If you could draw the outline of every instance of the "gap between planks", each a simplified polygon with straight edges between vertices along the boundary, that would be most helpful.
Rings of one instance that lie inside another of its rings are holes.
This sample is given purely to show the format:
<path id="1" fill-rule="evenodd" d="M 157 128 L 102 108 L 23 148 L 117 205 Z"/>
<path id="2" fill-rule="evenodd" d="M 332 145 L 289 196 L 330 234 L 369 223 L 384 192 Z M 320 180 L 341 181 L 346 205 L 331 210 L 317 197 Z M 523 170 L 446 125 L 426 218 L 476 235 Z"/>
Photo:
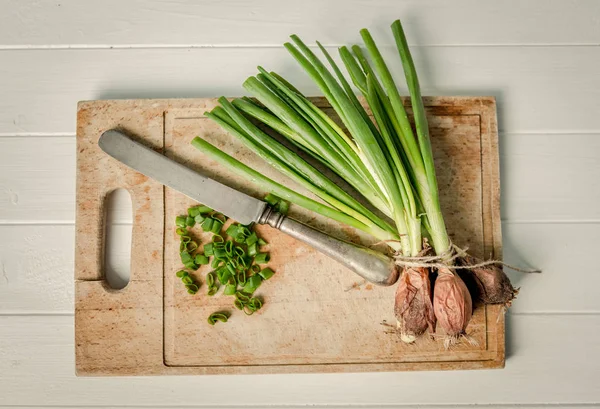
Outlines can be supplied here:
<path id="1" fill-rule="evenodd" d="M 77 133 L 71 132 L 26 132 L 18 133 L 12 132 L 10 133 L 0 133 L 0 138 L 5 139 L 31 138 L 75 138 Z"/>
<path id="2" fill-rule="evenodd" d="M 540 224 L 553 225 L 583 225 L 600 224 L 600 220 L 523 220 L 519 220 L 501 219 L 501 224 L 512 225 L 520 224 L 518 225 L 536 225 Z M 33 221 L 21 220 L 0 220 L 0 226 L 75 226 L 75 220 L 61 221 L 51 221 L 37 220 Z M 111 226 L 132 226 L 134 222 L 126 221 L 111 222 Z"/>
<path id="3" fill-rule="evenodd" d="M 69 317 L 74 317 L 74 312 L 68 311 L 45 312 L 43 311 L 0 311 L 0 317 L 60 317 L 64 316 Z M 572 317 L 581 316 L 595 316 L 600 315 L 600 311 L 580 311 L 566 312 L 562 311 L 550 312 L 543 311 L 537 312 L 516 312 L 514 313 L 509 310 L 506 315 L 517 316 L 574 316 Z"/>
<path id="4" fill-rule="evenodd" d="M 221 48 L 226 49 L 263 49 L 284 48 L 282 44 L 61 44 L 35 45 L 20 44 L 16 45 L 0 45 L 0 51 L 44 50 L 79 50 L 142 49 L 201 49 L 206 48 L 217 49 Z M 600 43 L 531 43 L 473 44 L 408 44 L 412 48 L 543 48 L 566 47 L 599 47 Z M 343 43 L 337 44 L 333 43 L 323 44 L 326 48 L 336 48 L 349 44 Z M 317 45 L 308 45 L 312 49 L 318 49 Z"/>
<path id="5" fill-rule="evenodd" d="M 5 139 L 32 138 L 75 138 L 77 135 L 73 132 L 21 132 L 23 133 L 15 132 L 8 132 L 4 133 L 0 132 L 0 138 Z M 577 131 L 565 132 L 548 130 L 550 131 L 535 131 L 513 132 L 506 132 L 500 131 L 498 132 L 499 138 L 508 135 L 514 136 L 523 135 L 547 135 L 551 136 L 560 135 L 571 136 L 586 135 L 595 135 L 600 134 L 600 129 L 596 131 L 594 130 Z M 128 98 L 119 98 L 123 100 Z"/>
<path id="6" fill-rule="evenodd" d="M 202 409 L 206 408 L 227 409 L 319 409 L 382 409 L 405 408 L 414 408 L 415 404 L 379 404 L 375 405 L 351 404 L 281 405 L 215 405 L 211 404 L 209 405 L 175 405 L 171 406 L 161 405 L 83 405 L 28 405 L 24 406 L 4 405 L 0 405 L 1 409 L 26 409 L 30 408 L 41 409 L 69 408 L 112 409 L 159 409 L 163 408 L 168 409 Z M 473 409 L 481 406 L 489 408 L 499 408 L 548 409 L 555 408 L 568 409 L 591 408 L 597 408 L 600 403 L 588 403 L 576 404 L 565 402 L 567 403 L 525 404 L 517 404 L 513 403 L 503 404 L 474 404 L 470 405 L 458 404 L 418 405 L 418 409 Z"/>
<path id="7" fill-rule="evenodd" d="M 0 311 L 0 317 L 60 317 L 64 316 L 69 317 L 73 317 L 75 313 L 68 311 L 64 311 L 48 312 L 40 311 L 36 312 L 36 311 L 31 312 L 21 311 Z"/>

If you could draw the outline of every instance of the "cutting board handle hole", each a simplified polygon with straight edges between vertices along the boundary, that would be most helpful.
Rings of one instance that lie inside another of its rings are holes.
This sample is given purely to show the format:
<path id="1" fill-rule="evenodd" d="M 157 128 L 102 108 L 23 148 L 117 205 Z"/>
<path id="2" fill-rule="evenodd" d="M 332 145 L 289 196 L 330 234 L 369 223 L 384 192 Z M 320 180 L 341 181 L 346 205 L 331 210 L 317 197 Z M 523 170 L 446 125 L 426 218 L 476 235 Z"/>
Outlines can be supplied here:
<path id="1" fill-rule="evenodd" d="M 104 277 L 109 287 L 113 289 L 118 290 L 125 288 L 130 281 L 131 265 L 132 219 L 132 202 L 130 194 L 126 189 L 119 188 L 109 193 L 106 197 L 104 203 L 105 212 L 104 241 Z"/>

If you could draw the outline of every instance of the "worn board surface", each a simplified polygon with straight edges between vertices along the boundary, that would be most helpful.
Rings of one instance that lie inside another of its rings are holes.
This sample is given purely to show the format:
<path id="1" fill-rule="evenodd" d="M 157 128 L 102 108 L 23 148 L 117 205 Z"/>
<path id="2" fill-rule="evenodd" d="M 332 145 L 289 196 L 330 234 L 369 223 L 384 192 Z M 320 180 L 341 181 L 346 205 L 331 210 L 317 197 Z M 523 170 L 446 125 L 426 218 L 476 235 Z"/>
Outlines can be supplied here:
<path id="1" fill-rule="evenodd" d="M 231 308 L 230 296 L 206 297 L 204 288 L 195 296 L 189 296 L 174 274 L 180 267 L 173 219 L 193 203 L 190 199 L 125 167 L 101 152 L 96 143 L 102 131 L 118 126 L 134 138 L 199 171 L 257 197 L 265 194 L 249 183 L 226 172 L 188 144 L 197 134 L 263 173 L 290 186 L 295 186 L 201 114 L 216 105 L 214 99 L 186 99 L 182 100 L 134 100 L 81 102 L 78 111 L 77 136 L 77 196 L 75 272 L 76 278 L 76 366 L 79 375 L 246 373 L 418 370 L 429 369 L 460 369 L 502 367 L 504 363 L 504 318 L 499 308 L 478 306 L 467 331 L 478 345 L 462 344 L 446 351 L 439 340 L 421 339 L 414 345 L 406 345 L 381 322 L 393 322 L 393 287 L 382 288 L 362 283 L 353 273 L 310 248 L 266 226 L 257 227 L 268 242 L 276 275 L 259 289 L 266 306 L 250 318 Z M 426 98 L 444 214 L 454 242 L 480 256 L 501 257 L 496 109 L 493 97 Z M 105 196 L 120 186 L 131 192 L 134 216 L 130 283 L 123 290 L 109 289 L 102 274 Z M 300 220 L 346 240 L 373 245 L 373 240 L 358 232 L 294 206 L 290 214 Z M 228 324 L 209 326 L 205 319 L 211 312 L 224 309 L 234 311 Z M 207 267 L 194 274 L 202 284 Z M 314 99 L 324 109 L 327 101 Z"/>

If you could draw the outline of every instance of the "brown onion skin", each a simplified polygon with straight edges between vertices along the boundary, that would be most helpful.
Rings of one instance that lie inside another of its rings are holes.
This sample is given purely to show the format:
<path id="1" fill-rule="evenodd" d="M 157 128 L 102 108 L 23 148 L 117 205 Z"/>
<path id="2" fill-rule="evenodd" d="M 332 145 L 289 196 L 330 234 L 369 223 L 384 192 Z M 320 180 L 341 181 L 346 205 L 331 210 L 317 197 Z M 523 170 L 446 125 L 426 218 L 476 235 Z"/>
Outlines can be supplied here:
<path id="1" fill-rule="evenodd" d="M 501 304 L 509 307 L 519 290 L 513 287 L 508 277 L 501 268 L 495 265 L 487 265 L 487 266 L 472 268 L 466 268 L 462 269 L 461 273 L 471 275 L 476 288 L 476 298 L 485 304 Z M 460 259 L 460 265 L 474 265 L 482 261 L 473 257 L 467 256 Z"/>
<path id="2" fill-rule="evenodd" d="M 433 310 L 431 283 L 429 276 L 429 270 L 426 268 L 404 268 L 400 276 L 396 292 L 394 310 L 402 340 L 407 343 L 411 343 L 428 329 L 433 333 L 435 329 L 436 320 Z"/>
<path id="3" fill-rule="evenodd" d="M 462 279 L 448 268 L 440 268 L 438 271 L 438 276 L 435 282 L 433 302 L 434 312 L 439 323 L 449 337 L 457 338 L 466 333 L 466 329 L 471 318 L 473 307 L 471 295 Z"/>

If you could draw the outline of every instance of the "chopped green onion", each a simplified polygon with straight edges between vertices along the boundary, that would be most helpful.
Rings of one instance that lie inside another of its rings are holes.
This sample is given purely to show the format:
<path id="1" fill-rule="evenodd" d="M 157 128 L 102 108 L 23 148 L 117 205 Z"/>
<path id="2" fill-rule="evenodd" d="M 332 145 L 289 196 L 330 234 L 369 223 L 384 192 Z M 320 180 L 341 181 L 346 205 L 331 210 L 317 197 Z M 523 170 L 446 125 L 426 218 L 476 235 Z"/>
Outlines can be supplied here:
<path id="1" fill-rule="evenodd" d="M 259 275 L 255 275 L 248 277 L 247 281 L 243 288 L 243 291 L 250 294 L 254 293 L 259 286 L 261 285 L 262 281 L 262 277 Z"/>
<path id="2" fill-rule="evenodd" d="M 254 297 L 252 298 L 251 298 L 248 304 L 256 311 L 262 307 L 262 301 L 258 298 Z"/>
<path id="3" fill-rule="evenodd" d="M 176 226 L 180 227 L 181 228 L 185 228 L 186 226 L 186 216 L 177 216 L 176 219 Z"/>
<path id="4" fill-rule="evenodd" d="M 224 291 L 223 292 L 224 295 L 234 295 L 237 289 L 237 282 L 236 284 L 232 284 L 228 283 L 225 287 Z"/>
<path id="5" fill-rule="evenodd" d="M 186 228 L 182 227 L 178 227 L 176 230 L 176 234 L 180 236 L 186 236 L 188 232 Z"/>
<path id="6" fill-rule="evenodd" d="M 209 274 L 208 272 L 206 279 L 206 283 L 208 287 L 208 292 L 206 293 L 210 296 L 212 296 L 216 294 L 218 290 L 218 284 L 216 280 L 214 272 L 210 272 Z"/>
<path id="7" fill-rule="evenodd" d="M 217 268 L 224 266 L 225 262 L 225 260 L 224 259 L 214 258 L 211 264 L 211 267 L 216 269 Z"/>
<path id="8" fill-rule="evenodd" d="M 238 233 L 239 227 L 239 225 L 235 224 L 231 224 L 226 230 L 226 234 L 231 237 L 236 237 Z"/>
<path id="9" fill-rule="evenodd" d="M 239 264 L 244 268 L 242 269 L 246 269 L 250 267 L 252 262 L 251 257 L 245 255 L 243 256 L 238 256 Z"/>
<path id="10" fill-rule="evenodd" d="M 237 278 L 238 283 L 243 286 L 245 285 L 247 281 L 247 277 L 246 270 L 243 270 L 238 273 Z"/>
<path id="11" fill-rule="evenodd" d="M 219 282 L 224 285 L 227 284 L 231 275 L 230 271 L 226 268 L 222 267 L 217 270 L 216 271 L 217 277 Z"/>
<path id="12" fill-rule="evenodd" d="M 214 255 L 213 250 L 213 244 L 212 242 L 204 245 L 203 250 L 204 248 L 204 254 L 209 257 Z"/>
<path id="13" fill-rule="evenodd" d="M 263 246 L 268 244 L 269 243 L 264 240 L 265 239 L 259 238 L 258 240 L 258 244 L 259 246 Z"/>
<path id="14" fill-rule="evenodd" d="M 214 256 L 216 260 L 223 260 L 228 258 L 227 251 L 223 248 L 214 248 Z"/>
<path id="15" fill-rule="evenodd" d="M 213 226 L 214 220 L 213 218 L 208 217 L 202 222 L 201 226 L 202 230 L 206 232 L 210 232 Z"/>
<path id="16" fill-rule="evenodd" d="M 200 214 L 199 207 L 200 206 L 194 206 L 196 207 L 192 207 L 188 208 L 188 215 L 193 218 L 194 218 Z"/>
<path id="17" fill-rule="evenodd" d="M 270 278 L 274 275 L 274 272 L 271 268 L 267 267 L 266 267 L 259 272 L 259 274 L 264 280 L 268 280 Z"/>
<path id="18" fill-rule="evenodd" d="M 188 293 L 195 294 L 199 289 L 199 288 L 196 284 L 190 283 L 191 284 L 187 284 L 186 287 L 188 291 Z M 193 292 L 190 292 L 191 291 Z"/>
<path id="19" fill-rule="evenodd" d="M 212 227 L 211 227 L 210 231 L 215 234 L 219 234 L 222 228 L 224 223 L 221 221 L 217 219 L 213 219 Z"/>
<path id="20" fill-rule="evenodd" d="M 182 251 L 180 254 L 181 260 L 183 264 L 190 263 L 188 262 L 193 262 L 193 258 L 192 257 L 189 253 L 188 251 Z"/>
<path id="21" fill-rule="evenodd" d="M 248 246 L 248 255 L 252 257 L 256 256 L 258 254 L 258 250 L 257 243 L 254 243 Z"/>
<path id="22" fill-rule="evenodd" d="M 243 309 L 246 314 L 247 315 L 251 315 L 262 307 L 262 302 L 257 298 L 251 298 L 247 304 L 243 305 Z"/>
<path id="23" fill-rule="evenodd" d="M 192 240 L 191 237 L 192 236 L 184 235 L 180 237 L 181 242 L 185 243 L 186 244 Z"/>
<path id="24" fill-rule="evenodd" d="M 235 265 L 233 260 L 230 260 L 225 266 L 232 276 L 235 276 L 237 272 L 237 269 Z"/>
<path id="25" fill-rule="evenodd" d="M 186 270 L 180 270 L 176 272 L 176 276 L 181 279 L 181 280 L 184 284 L 189 294 L 195 294 L 198 290 L 199 286 L 195 284 L 193 279 Z"/>
<path id="26" fill-rule="evenodd" d="M 200 214 L 196 216 L 195 215 L 194 219 L 196 223 L 201 224 L 206 218 L 207 217 L 201 214 Z"/>
<path id="27" fill-rule="evenodd" d="M 252 232 L 246 239 L 245 243 L 249 246 L 257 242 L 258 241 L 258 237 L 255 232 Z"/>
<path id="28" fill-rule="evenodd" d="M 222 221 L 223 225 L 227 220 L 227 217 L 221 213 L 214 213 L 212 217 L 216 220 Z"/>
<path id="29" fill-rule="evenodd" d="M 241 291 L 237 291 L 235 294 L 236 299 L 242 302 L 242 303 L 246 303 L 250 301 L 250 295 L 246 294 L 245 293 Z"/>
<path id="30" fill-rule="evenodd" d="M 243 233 L 239 233 L 234 236 L 233 236 L 235 241 L 239 243 L 241 243 L 245 242 L 246 238 L 246 237 Z"/>
<path id="31" fill-rule="evenodd" d="M 204 205 L 200 205 L 202 206 L 198 206 L 198 211 L 201 213 L 199 214 L 204 214 L 209 213 L 213 211 L 214 210 L 209 207 Z"/>
<path id="32" fill-rule="evenodd" d="M 255 256 L 254 261 L 257 264 L 264 264 L 269 262 L 270 261 L 270 257 L 269 253 L 259 253 Z"/>
<path id="33" fill-rule="evenodd" d="M 195 258 L 194 259 L 195 264 L 200 265 L 205 265 L 209 264 L 209 257 L 203 254 L 196 254 Z"/>
<path id="34" fill-rule="evenodd" d="M 237 299 L 234 301 L 234 305 L 237 309 L 242 310 L 243 310 L 244 306 L 244 303 Z"/>
<path id="35" fill-rule="evenodd" d="M 187 251 L 191 253 L 195 251 L 198 247 L 198 244 L 194 241 L 192 240 L 186 243 L 186 247 Z"/>
<path id="36" fill-rule="evenodd" d="M 206 277 L 206 283 L 208 287 L 213 287 L 215 284 L 215 275 L 213 272 L 209 272 Z"/>
<path id="37" fill-rule="evenodd" d="M 215 243 L 221 243 L 225 241 L 223 237 L 222 236 L 218 234 L 214 234 L 212 238 L 212 242 Z"/>
<path id="38" fill-rule="evenodd" d="M 210 325 L 214 325 L 218 321 L 223 322 L 227 322 L 228 321 L 228 317 L 229 316 L 224 313 L 218 312 L 219 313 L 214 313 L 209 316 L 207 320 Z"/>
<path id="39" fill-rule="evenodd" d="M 195 216 L 202 215 L 214 211 L 210 208 L 206 206 L 202 205 L 197 205 L 199 206 L 190 207 L 188 210 L 188 215 L 192 217 L 197 217 Z"/>
<path id="40" fill-rule="evenodd" d="M 233 257 L 228 261 L 228 265 L 229 263 L 235 271 L 243 269 L 242 268 L 241 264 L 240 266 L 239 258 L 235 257 Z"/>
<path id="41" fill-rule="evenodd" d="M 251 271 L 256 274 L 259 273 L 260 273 L 261 269 L 259 265 L 255 264 L 251 266 Z"/>
<path id="42" fill-rule="evenodd" d="M 192 217 L 188 216 L 186 219 L 186 226 L 191 227 L 193 227 L 195 224 L 195 219 Z"/>
<path id="43" fill-rule="evenodd" d="M 232 284 L 233 285 L 234 283 L 237 287 L 237 277 L 235 274 L 233 275 L 229 278 L 228 284 Z"/>

